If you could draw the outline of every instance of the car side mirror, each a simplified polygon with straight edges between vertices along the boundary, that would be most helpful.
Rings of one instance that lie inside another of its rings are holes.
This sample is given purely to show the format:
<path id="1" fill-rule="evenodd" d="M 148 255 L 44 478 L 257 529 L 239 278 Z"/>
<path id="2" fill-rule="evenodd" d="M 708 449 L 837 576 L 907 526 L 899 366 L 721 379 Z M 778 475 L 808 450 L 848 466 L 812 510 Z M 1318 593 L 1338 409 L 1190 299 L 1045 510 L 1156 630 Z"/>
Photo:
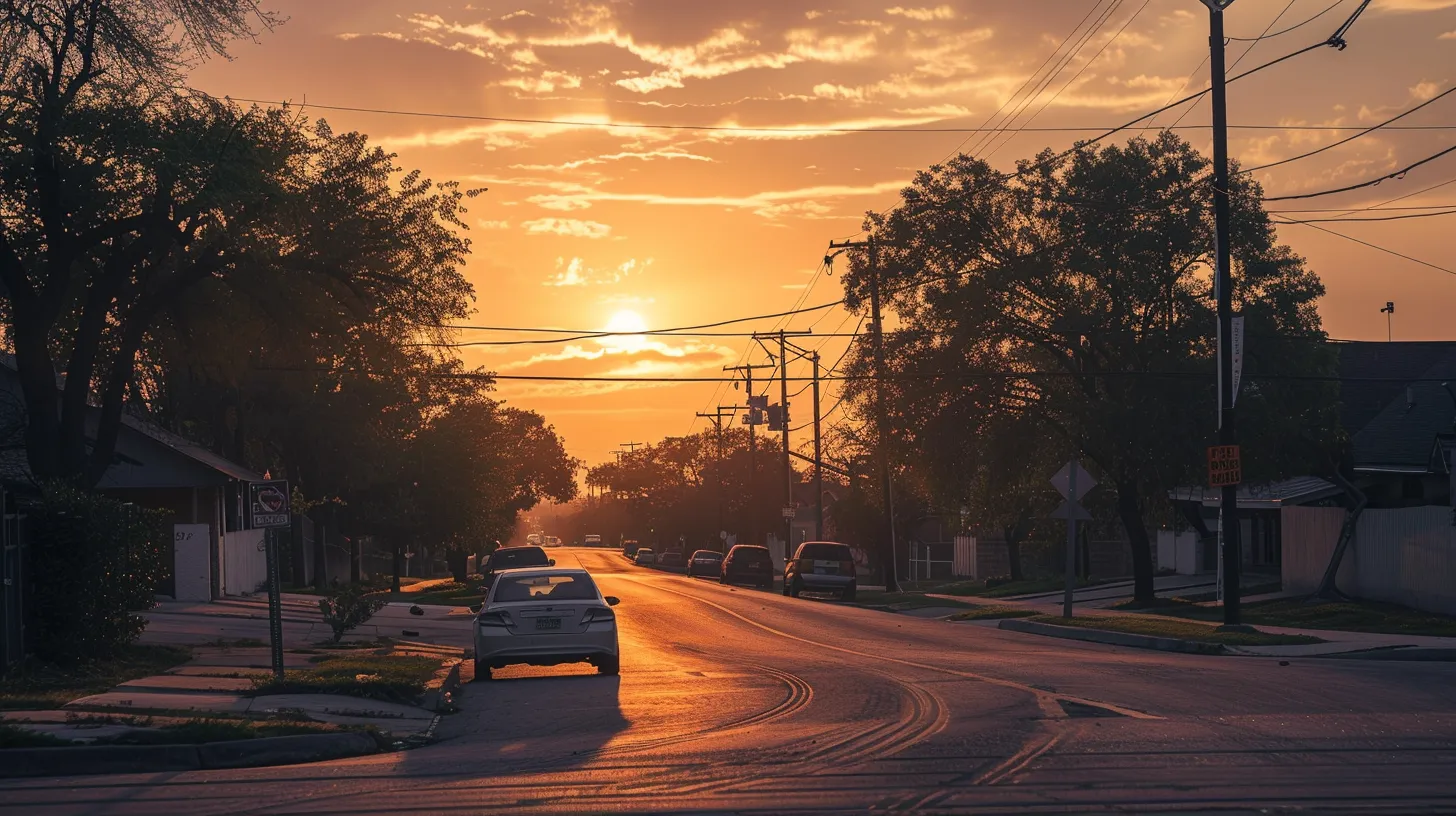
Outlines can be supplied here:
<path id="1" fill-rule="evenodd" d="M 481 604 L 477 604 L 469 607 L 470 612 L 473 614 L 478 614 L 484 605 Z"/>
<path id="2" fill-rule="evenodd" d="M 609 606 L 615 606 L 620 603 L 620 599 L 614 596 L 605 596 L 604 599 Z"/>
<path id="3" fill-rule="evenodd" d="M 553 566 L 553 568 L 556 564 L 556 560 L 554 559 L 549 559 L 548 562 L 548 566 Z"/>

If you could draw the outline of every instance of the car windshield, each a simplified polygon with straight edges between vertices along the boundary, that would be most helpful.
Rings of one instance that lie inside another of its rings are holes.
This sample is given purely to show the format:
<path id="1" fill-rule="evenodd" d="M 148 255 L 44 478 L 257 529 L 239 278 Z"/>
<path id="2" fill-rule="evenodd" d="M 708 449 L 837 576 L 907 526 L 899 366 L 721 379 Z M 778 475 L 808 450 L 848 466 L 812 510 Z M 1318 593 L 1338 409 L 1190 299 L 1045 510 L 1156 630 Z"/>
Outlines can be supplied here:
<path id="1" fill-rule="evenodd" d="M 492 569 L 497 570 L 548 565 L 549 560 L 543 549 L 532 547 L 497 551 L 490 559 L 490 565 Z"/>
<path id="2" fill-rule="evenodd" d="M 722 556 L 721 554 L 714 552 L 700 552 L 694 554 L 693 559 L 697 561 L 714 561 L 721 560 Z"/>
<path id="3" fill-rule="evenodd" d="M 513 577 L 504 577 L 497 585 L 491 601 L 498 603 L 534 601 L 569 601 L 592 600 L 597 599 L 597 589 L 587 575 L 554 574 Z"/>
<path id="4" fill-rule="evenodd" d="M 802 559 L 842 561 L 853 560 L 848 545 L 828 543 L 808 543 L 801 547 L 797 556 Z"/>
<path id="5" fill-rule="evenodd" d="M 639 554 L 653 554 L 653 550 L 650 548 L 641 548 L 638 550 Z"/>
<path id="6" fill-rule="evenodd" d="M 747 558 L 762 558 L 770 555 L 766 547 L 743 547 L 736 549 L 733 553 L 734 559 Z"/>

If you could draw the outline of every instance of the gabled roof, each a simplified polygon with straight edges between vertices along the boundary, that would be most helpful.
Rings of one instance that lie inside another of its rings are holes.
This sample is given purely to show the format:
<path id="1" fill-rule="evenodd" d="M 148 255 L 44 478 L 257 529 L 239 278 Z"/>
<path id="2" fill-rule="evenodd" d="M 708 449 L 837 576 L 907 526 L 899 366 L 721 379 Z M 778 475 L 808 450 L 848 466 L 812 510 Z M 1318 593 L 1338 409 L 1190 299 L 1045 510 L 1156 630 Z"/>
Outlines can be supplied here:
<path id="1" fill-rule="evenodd" d="M 1410 473 L 1444 472 L 1446 467 L 1440 455 L 1440 441 L 1456 434 L 1456 343 L 1350 343 L 1341 347 L 1342 411 L 1351 440 L 1352 464 L 1357 471 Z M 1383 400 L 1378 408 L 1373 408 L 1374 401 Z"/>
<path id="2" fill-rule="evenodd" d="M 1237 506 L 1241 509 L 1271 509 L 1313 501 L 1341 494 L 1342 490 L 1334 484 L 1321 478 L 1305 476 L 1266 484 L 1241 486 L 1237 494 Z M 1221 492 L 1216 489 L 1194 487 L 1190 488 L 1179 488 L 1169 491 L 1169 498 L 1175 502 L 1190 502 L 1209 507 L 1217 507 L 1221 500 Z"/>

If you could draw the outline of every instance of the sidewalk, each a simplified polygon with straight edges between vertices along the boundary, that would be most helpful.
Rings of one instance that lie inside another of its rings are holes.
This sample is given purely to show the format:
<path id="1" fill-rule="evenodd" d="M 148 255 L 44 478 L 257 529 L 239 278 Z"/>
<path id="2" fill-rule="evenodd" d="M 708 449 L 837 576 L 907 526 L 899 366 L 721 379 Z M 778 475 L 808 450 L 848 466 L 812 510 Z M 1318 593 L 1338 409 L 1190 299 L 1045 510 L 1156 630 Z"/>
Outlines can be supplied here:
<path id="1" fill-rule="evenodd" d="M 433 712 L 416 706 L 331 694 L 285 694 L 249 697 L 255 678 L 271 675 L 269 649 L 256 647 L 204 647 L 196 649 L 192 660 L 165 673 L 126 682 L 109 691 L 71 701 L 60 710 L 4 712 L 4 720 L 13 723 L 27 722 L 27 728 L 67 739 L 99 739 L 137 727 L 128 715 L 146 717 L 155 713 L 160 724 L 210 716 L 245 717 L 257 720 L 300 720 L 351 726 L 372 726 L 394 739 L 418 738 L 429 732 L 438 716 Z M 460 656 L 459 651 L 422 644 L 408 644 L 405 653 L 448 658 Z M 311 655 L 285 651 L 284 662 L 286 669 L 309 668 Z M 79 718 L 96 720 L 119 717 L 117 724 L 109 725 L 96 722 L 75 722 Z"/>
<path id="2" fill-rule="evenodd" d="M 226 641 L 249 640 L 266 641 L 268 637 L 268 605 L 265 597 L 230 597 L 208 603 L 164 601 L 144 614 L 149 624 L 141 639 L 142 643 L 198 646 Z M 460 648 L 469 647 L 472 641 L 472 618 L 465 608 L 429 606 L 418 607 L 421 614 L 411 614 L 409 602 L 392 602 L 364 624 L 345 635 L 345 641 L 372 641 L 382 637 L 432 643 Z M 282 593 L 284 643 L 286 647 L 297 647 L 332 638 L 332 630 L 323 620 L 316 596 Z"/>

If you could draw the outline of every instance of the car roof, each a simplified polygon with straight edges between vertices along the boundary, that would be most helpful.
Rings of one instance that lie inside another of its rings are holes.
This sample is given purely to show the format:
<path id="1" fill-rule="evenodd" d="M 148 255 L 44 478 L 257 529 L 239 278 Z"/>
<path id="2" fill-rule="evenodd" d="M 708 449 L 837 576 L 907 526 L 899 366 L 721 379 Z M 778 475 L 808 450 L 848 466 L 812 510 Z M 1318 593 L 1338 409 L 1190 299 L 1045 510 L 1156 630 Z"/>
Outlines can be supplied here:
<path id="1" fill-rule="evenodd" d="M 539 551 L 543 549 L 536 545 L 519 545 L 517 546 L 503 547 L 496 550 L 491 554 L 507 553 L 521 551 Z"/>
<path id="2" fill-rule="evenodd" d="M 800 544 L 800 546 L 804 546 L 814 544 L 820 544 L 840 546 L 850 546 L 841 542 L 825 541 L 807 541 Z"/>
<path id="3" fill-rule="evenodd" d="M 704 549 L 700 549 L 693 552 L 693 557 L 696 557 L 700 555 L 721 555 L 721 553 L 713 550 Z"/>
<path id="4" fill-rule="evenodd" d="M 767 551 L 767 547 L 763 545 L 741 544 L 736 544 L 730 551 L 730 552 L 741 549 L 753 549 Z"/>
<path id="5" fill-rule="evenodd" d="M 590 577 L 590 573 L 586 570 L 581 568 L 571 568 L 541 566 L 537 567 L 526 567 L 509 569 L 500 571 L 500 576 L 522 577 L 547 576 L 558 575 L 583 576 Z"/>

